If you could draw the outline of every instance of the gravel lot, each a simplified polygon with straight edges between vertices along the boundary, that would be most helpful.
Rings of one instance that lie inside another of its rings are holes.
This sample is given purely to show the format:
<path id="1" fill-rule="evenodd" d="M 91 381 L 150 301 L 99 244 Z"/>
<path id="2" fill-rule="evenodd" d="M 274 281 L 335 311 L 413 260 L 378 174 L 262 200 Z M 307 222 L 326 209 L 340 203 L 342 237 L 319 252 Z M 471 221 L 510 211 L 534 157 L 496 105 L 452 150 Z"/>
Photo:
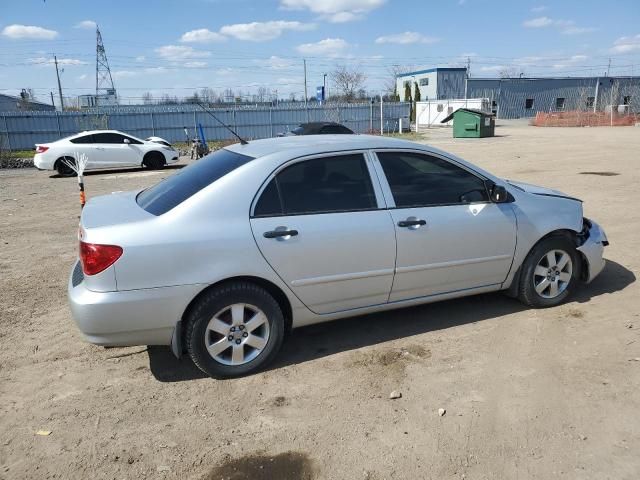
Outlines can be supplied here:
<path id="1" fill-rule="evenodd" d="M 502 176 L 556 188 L 584 200 L 585 213 L 603 225 L 610 239 L 605 272 L 563 307 L 532 311 L 498 293 L 340 321 L 295 331 L 270 370 L 240 380 L 217 381 L 206 378 L 187 360 L 177 361 L 166 348 L 104 349 L 84 343 L 71 319 L 66 300 L 66 283 L 77 249 L 78 197 L 75 179 L 53 178 L 35 170 L 0 170 L 0 479 L 38 478 L 321 479 L 637 479 L 640 475 L 640 292 L 636 278 L 639 269 L 640 201 L 640 128 L 534 128 L 520 122 L 502 123 L 493 139 L 452 140 L 450 130 L 429 131 L 427 142 L 458 154 Z M 88 196 L 151 185 L 171 172 L 105 171 L 85 177 Z M 402 398 L 389 400 L 392 390 L 400 391 Z"/>

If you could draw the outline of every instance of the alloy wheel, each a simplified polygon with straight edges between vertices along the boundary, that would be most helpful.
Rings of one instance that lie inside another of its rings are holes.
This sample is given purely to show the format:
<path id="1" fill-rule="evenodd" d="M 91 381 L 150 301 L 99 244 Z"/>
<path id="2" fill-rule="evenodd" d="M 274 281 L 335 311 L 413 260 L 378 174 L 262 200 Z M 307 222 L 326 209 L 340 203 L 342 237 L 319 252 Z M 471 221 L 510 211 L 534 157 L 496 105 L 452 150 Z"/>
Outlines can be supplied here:
<path id="1" fill-rule="evenodd" d="M 269 339 L 270 328 L 267 316 L 257 307 L 249 304 L 237 303 L 228 306 L 221 310 L 209 321 L 205 331 L 205 343 L 207 350 L 213 359 L 222 364 L 235 366 L 245 364 L 256 358 L 265 348 Z"/>
<path id="2" fill-rule="evenodd" d="M 572 279 L 573 267 L 571 256 L 566 251 L 554 249 L 546 253 L 538 262 L 534 270 L 533 277 L 533 282 L 536 293 L 544 298 L 551 299 L 555 298 L 562 294 L 568 287 Z"/>

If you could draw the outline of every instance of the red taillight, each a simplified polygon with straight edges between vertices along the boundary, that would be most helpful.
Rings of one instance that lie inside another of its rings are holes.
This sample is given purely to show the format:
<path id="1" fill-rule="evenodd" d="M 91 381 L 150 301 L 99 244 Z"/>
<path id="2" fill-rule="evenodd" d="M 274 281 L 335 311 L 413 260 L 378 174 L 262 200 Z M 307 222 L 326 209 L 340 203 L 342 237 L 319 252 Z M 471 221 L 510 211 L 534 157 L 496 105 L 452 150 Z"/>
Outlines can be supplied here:
<path id="1" fill-rule="evenodd" d="M 83 272 L 87 275 L 94 275 L 101 272 L 113 264 L 119 259 L 123 252 L 122 248 L 118 246 L 110 245 L 93 244 L 80 241 L 80 245 L 79 249 L 80 253 L 80 258 L 83 268 Z"/>
<path id="2" fill-rule="evenodd" d="M 49 148 L 48 146 L 38 145 L 36 147 L 36 153 L 38 154 L 46 152 Z"/>

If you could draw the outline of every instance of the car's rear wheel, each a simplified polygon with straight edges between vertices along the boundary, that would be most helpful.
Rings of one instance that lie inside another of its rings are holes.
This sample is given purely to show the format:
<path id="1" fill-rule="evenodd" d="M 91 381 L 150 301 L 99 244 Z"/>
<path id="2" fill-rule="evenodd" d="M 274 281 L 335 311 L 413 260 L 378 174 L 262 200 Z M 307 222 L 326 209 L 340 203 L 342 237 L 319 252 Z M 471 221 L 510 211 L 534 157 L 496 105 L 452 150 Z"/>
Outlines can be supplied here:
<path id="1" fill-rule="evenodd" d="M 241 376 L 255 371 L 265 366 L 275 357 L 281 346 L 284 333 L 284 319 L 282 311 L 276 300 L 265 290 L 254 284 L 246 282 L 234 282 L 213 289 L 205 293 L 191 310 L 187 317 L 185 341 L 187 349 L 193 361 L 202 371 L 215 378 L 225 378 Z"/>
<path id="2" fill-rule="evenodd" d="M 66 157 L 62 157 L 56 161 L 55 166 L 57 173 L 62 177 L 69 177 L 76 176 L 76 172 L 68 165 L 69 162 L 75 165 L 75 158 L 68 156 L 64 156 Z"/>
<path id="3" fill-rule="evenodd" d="M 551 236 L 538 243 L 529 254 L 523 264 L 519 287 L 519 299 L 527 305 L 538 308 L 552 307 L 563 303 L 571 293 L 578 280 L 580 266 L 578 256 L 573 243 L 569 238 L 562 236 Z"/>
<path id="4" fill-rule="evenodd" d="M 154 170 L 163 168 L 166 162 L 164 156 L 159 152 L 150 152 L 145 155 L 143 161 L 143 165 L 148 168 Z"/>

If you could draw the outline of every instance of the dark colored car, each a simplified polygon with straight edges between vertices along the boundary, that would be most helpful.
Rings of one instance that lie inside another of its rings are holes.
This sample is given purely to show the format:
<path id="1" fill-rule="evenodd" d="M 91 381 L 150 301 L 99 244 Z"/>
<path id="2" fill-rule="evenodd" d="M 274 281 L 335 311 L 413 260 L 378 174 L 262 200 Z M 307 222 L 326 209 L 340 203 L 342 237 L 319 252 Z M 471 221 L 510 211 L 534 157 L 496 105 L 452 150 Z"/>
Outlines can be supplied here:
<path id="1" fill-rule="evenodd" d="M 341 124 L 333 122 L 312 122 L 301 124 L 289 132 L 279 134 L 278 136 L 301 135 L 337 134 L 354 134 L 353 131 Z"/>

